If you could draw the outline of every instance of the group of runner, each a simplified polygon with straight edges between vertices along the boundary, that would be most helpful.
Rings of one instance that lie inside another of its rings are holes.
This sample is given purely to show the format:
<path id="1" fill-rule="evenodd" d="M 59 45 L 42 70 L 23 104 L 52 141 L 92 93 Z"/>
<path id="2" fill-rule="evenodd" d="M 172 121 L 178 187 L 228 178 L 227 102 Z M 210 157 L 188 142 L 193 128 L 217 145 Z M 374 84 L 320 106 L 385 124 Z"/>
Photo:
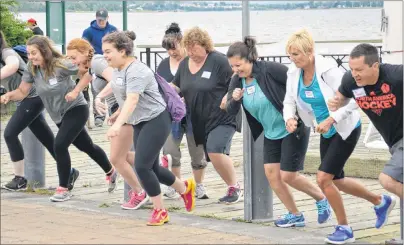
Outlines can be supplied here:
<path id="1" fill-rule="evenodd" d="M 244 112 L 254 140 L 264 133 L 264 170 L 270 186 L 289 212 L 274 221 L 277 227 L 303 227 L 307 221 L 295 202 L 289 186 L 312 197 L 318 211 L 318 223 L 322 224 L 330 220 L 334 211 L 337 221 L 336 231 L 326 237 L 326 242 L 337 244 L 352 243 L 355 239 L 347 219 L 340 191 L 367 200 L 374 205 L 377 229 L 385 225 L 396 201 L 392 194 L 378 195 L 366 189 L 362 183 L 344 175 L 344 166 L 355 148 L 361 134 L 362 125 L 358 106 L 364 111 L 388 145 L 392 156 L 380 176 L 380 183 L 388 191 L 403 199 L 403 144 L 402 139 L 403 117 L 403 65 L 380 64 L 377 48 L 368 44 L 360 44 L 352 50 L 349 61 L 350 71 L 342 72 L 334 61 L 315 53 L 313 37 L 305 30 L 291 34 L 285 49 L 292 62 L 288 67 L 279 63 L 259 60 L 255 40 L 252 36 L 232 44 L 225 55 L 215 50 L 209 33 L 198 27 L 190 28 L 183 34 L 178 24 L 172 23 L 164 33 L 162 44 L 169 56 L 160 63 L 156 73 L 134 56 L 135 33 L 131 31 L 115 31 L 102 37 L 102 54 L 95 54 L 92 44 L 84 38 L 75 38 L 68 43 L 66 57 L 57 51 L 47 37 L 35 35 L 26 42 L 29 60 L 28 65 L 8 46 L 4 34 L 0 33 L 1 61 L 1 81 L 9 91 L 1 97 L 1 104 L 16 101 L 18 106 L 6 127 L 4 135 L 14 167 L 15 178 L 4 186 L 10 190 L 26 189 L 27 181 L 24 177 L 24 151 L 17 136 L 28 126 L 56 161 L 59 180 L 59 185 L 51 201 L 68 201 L 80 172 L 72 167 L 68 147 L 72 144 L 85 153 L 99 165 L 106 176 L 109 193 L 115 190 L 119 173 L 130 186 L 129 200 L 121 206 L 125 209 L 137 209 L 150 200 L 154 206 L 148 225 L 162 225 L 170 220 L 162 197 L 175 198 L 181 196 L 187 211 L 194 210 L 196 198 L 203 199 L 209 198 L 203 182 L 207 161 L 211 163 L 227 186 L 226 193 L 218 202 L 230 204 L 238 202 L 243 195 L 230 154 L 232 136 L 241 129 L 241 106 Z M 107 134 L 110 141 L 110 156 L 92 141 L 85 128 L 89 115 L 89 107 L 82 92 L 90 83 L 97 95 L 94 99 L 95 110 L 102 115 L 108 115 L 109 128 Z M 303 170 L 310 134 L 313 130 L 320 134 L 320 152 L 321 162 L 317 174 L 317 186 L 298 171 Z M 164 94 L 161 90 L 157 74 L 165 79 L 180 96 L 185 104 L 186 114 L 180 122 L 173 121 Z M 181 157 L 180 144 L 185 133 L 194 177 L 181 181 Z M 44 107 L 59 129 L 55 137 L 42 114 Z M 159 183 L 169 186 L 162 195 Z M 70 76 L 79 76 L 77 85 Z M 160 160 L 161 149 L 164 155 Z"/>

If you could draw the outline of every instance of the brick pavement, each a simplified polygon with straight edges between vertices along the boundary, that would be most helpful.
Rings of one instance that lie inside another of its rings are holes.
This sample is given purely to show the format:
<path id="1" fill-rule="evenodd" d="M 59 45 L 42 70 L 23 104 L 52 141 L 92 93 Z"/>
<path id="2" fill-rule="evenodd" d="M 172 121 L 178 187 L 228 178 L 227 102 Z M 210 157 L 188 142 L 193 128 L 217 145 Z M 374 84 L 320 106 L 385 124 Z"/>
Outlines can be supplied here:
<path id="1" fill-rule="evenodd" d="M 95 215 L 89 212 L 83 211 L 65 209 L 52 206 L 28 203 L 23 203 L 16 201 L 3 199 L 1 202 L 1 244 L 17 243 L 18 244 L 52 244 L 61 243 L 68 244 L 156 244 L 160 243 L 171 244 L 177 244 L 181 243 L 194 244 L 208 244 L 231 243 L 236 244 L 268 243 L 268 241 L 263 241 L 253 237 L 237 235 L 200 228 L 188 227 L 182 225 L 168 224 L 161 227 L 147 227 L 144 220 L 125 217 L 117 217 L 112 215 L 99 213 Z"/>

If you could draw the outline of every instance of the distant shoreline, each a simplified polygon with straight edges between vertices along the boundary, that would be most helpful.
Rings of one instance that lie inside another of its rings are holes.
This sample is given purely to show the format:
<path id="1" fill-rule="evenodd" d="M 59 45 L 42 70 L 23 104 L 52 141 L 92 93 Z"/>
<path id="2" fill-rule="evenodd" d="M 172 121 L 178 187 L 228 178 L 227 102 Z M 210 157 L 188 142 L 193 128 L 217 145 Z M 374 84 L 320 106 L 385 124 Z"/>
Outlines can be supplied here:
<path id="1" fill-rule="evenodd" d="M 382 9 L 382 7 L 372 7 L 354 8 L 349 7 L 345 8 L 324 8 L 302 9 L 278 9 L 260 10 L 256 10 L 250 9 L 250 13 L 253 12 L 262 12 L 281 11 L 295 11 L 299 10 L 306 11 L 313 11 L 334 10 L 342 10 L 363 9 Z M 205 10 L 187 11 L 180 11 L 182 10 L 174 11 L 166 11 L 148 10 L 144 10 L 142 11 L 128 11 L 128 13 L 177 13 L 181 12 L 182 13 L 203 12 L 239 12 L 242 10 L 227 10 L 223 11 L 219 10 L 211 10 L 203 11 Z M 90 11 L 86 10 L 87 11 L 66 11 L 66 13 L 94 13 L 94 11 Z M 28 12 L 30 11 L 22 11 L 19 13 L 46 13 L 46 11 Z M 122 13 L 122 11 L 115 11 L 111 10 L 110 13 Z"/>

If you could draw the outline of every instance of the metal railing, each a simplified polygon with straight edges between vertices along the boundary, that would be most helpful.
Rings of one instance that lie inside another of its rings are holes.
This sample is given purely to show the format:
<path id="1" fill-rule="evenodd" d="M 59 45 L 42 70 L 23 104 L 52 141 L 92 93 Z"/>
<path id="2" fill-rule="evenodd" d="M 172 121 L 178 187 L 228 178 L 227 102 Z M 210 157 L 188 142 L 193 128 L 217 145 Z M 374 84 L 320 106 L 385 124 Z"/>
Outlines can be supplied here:
<path id="1" fill-rule="evenodd" d="M 158 50 L 151 50 L 154 48 L 158 49 L 160 47 L 153 45 L 155 46 L 148 46 L 144 47 L 145 51 L 140 52 L 140 60 L 156 71 L 159 64 L 162 60 L 168 56 L 166 51 Z M 349 66 L 347 66 L 349 59 L 349 54 L 323 54 L 322 56 L 334 59 L 338 66 L 346 71 L 349 70 Z M 290 57 L 286 55 L 277 55 L 273 56 L 261 56 L 257 59 L 261 60 L 270 61 L 286 64 L 291 64 Z M 382 46 L 376 46 L 379 50 L 379 54 L 380 62 L 382 62 L 382 55 L 383 53 Z"/>

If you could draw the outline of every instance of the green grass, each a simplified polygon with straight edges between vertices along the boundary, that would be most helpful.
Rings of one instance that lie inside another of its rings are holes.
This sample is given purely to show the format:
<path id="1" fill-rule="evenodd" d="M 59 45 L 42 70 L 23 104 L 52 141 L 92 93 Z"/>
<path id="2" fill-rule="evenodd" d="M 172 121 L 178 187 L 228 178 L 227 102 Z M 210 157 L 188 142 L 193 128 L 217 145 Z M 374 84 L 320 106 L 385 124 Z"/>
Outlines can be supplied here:
<path id="1" fill-rule="evenodd" d="M 171 206 L 166 209 L 170 212 L 179 211 L 182 209 L 183 209 L 183 208 L 176 206 Z"/>
<path id="2" fill-rule="evenodd" d="M 379 174 L 381 173 L 384 166 L 387 161 L 386 159 L 368 158 L 350 157 L 344 167 L 345 176 L 350 177 L 365 178 L 378 179 Z M 320 166 L 320 156 L 315 154 L 308 153 L 306 156 L 304 166 L 304 173 L 312 174 L 316 174 L 319 166 Z"/>
<path id="3" fill-rule="evenodd" d="M 107 208 L 111 207 L 111 205 L 106 203 L 103 203 L 98 206 L 100 208 Z"/>
<path id="4" fill-rule="evenodd" d="M 23 192 L 27 193 L 40 195 L 51 196 L 54 194 L 54 190 L 45 189 L 41 188 L 36 188 L 36 187 L 38 183 L 33 183 L 35 184 L 29 185 L 31 184 L 27 185 L 27 189 Z"/>
<path id="5" fill-rule="evenodd" d="M 207 218 L 219 220 L 226 220 L 225 218 L 219 217 L 214 214 L 204 214 L 198 215 L 197 213 L 197 216 L 205 218 Z"/>

